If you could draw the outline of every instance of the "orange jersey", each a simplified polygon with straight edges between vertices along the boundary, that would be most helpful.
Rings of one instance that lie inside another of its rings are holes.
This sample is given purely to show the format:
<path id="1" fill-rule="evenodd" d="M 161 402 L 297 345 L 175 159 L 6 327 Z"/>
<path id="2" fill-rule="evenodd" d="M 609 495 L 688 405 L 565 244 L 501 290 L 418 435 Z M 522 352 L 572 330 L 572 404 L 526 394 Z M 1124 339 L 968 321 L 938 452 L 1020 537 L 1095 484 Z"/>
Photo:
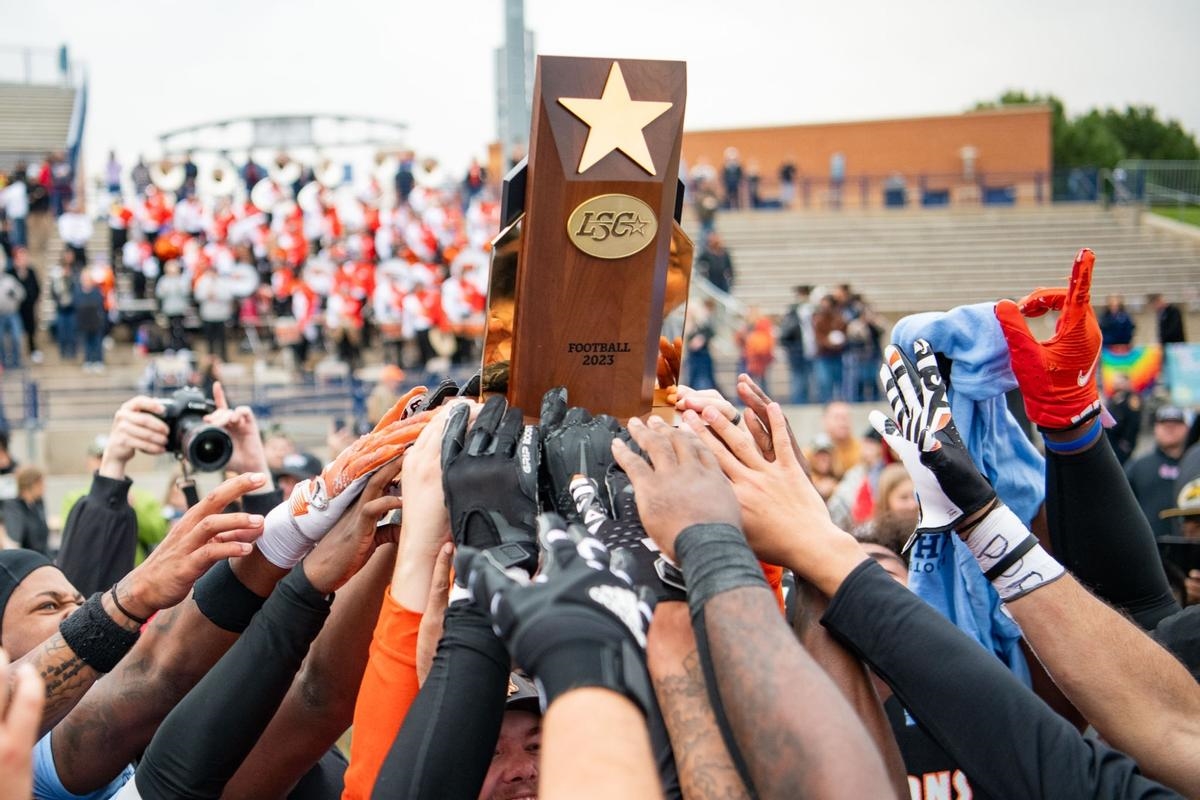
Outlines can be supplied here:
<path id="1" fill-rule="evenodd" d="M 422 614 L 408 610 L 393 600 L 386 591 L 370 649 L 370 653 L 356 702 L 348 767 L 344 776 L 343 800 L 369 800 L 380 769 L 419 690 L 416 668 L 417 641 Z"/>

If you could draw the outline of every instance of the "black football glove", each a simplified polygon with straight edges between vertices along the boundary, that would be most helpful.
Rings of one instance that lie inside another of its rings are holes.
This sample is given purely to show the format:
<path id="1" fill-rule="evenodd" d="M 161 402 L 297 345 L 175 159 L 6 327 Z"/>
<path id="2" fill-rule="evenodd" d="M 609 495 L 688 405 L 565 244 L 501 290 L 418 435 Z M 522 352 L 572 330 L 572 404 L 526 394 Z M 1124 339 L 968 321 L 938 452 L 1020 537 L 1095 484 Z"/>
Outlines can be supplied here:
<path id="1" fill-rule="evenodd" d="M 538 428 L 524 425 L 520 409 L 509 409 L 503 396 L 494 396 L 487 401 L 475 422 L 468 431 L 469 408 L 465 403 L 453 409 L 447 422 L 442 445 L 443 488 L 456 545 L 488 550 L 497 562 L 520 567 L 531 574 L 536 570 L 538 552 L 536 538 L 538 454 Z"/>

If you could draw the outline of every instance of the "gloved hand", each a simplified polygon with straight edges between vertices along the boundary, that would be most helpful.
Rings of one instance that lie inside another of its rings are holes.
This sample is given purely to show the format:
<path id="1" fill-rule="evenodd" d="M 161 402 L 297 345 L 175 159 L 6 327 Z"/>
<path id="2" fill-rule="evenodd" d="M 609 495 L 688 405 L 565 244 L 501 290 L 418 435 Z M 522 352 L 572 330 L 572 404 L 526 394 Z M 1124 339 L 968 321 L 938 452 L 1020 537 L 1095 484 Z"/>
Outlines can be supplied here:
<path id="1" fill-rule="evenodd" d="M 1100 400 L 1095 372 L 1100 356 L 1102 337 L 1090 300 L 1090 288 L 1095 258 L 1093 251 L 1084 248 L 1076 255 L 1068 288 L 1037 289 L 1017 302 L 1002 300 L 995 306 L 995 313 L 1009 346 L 1013 370 L 1022 393 L 1029 419 L 1043 429 L 1053 431 L 1070 429 L 1100 414 Z M 1028 329 L 1023 317 L 1039 317 L 1048 311 L 1061 311 L 1053 337 L 1040 343 Z"/>
<path id="2" fill-rule="evenodd" d="M 543 570 L 532 582 L 519 570 L 505 569 L 488 553 L 460 547 L 455 564 L 457 575 L 464 575 L 472 602 L 490 617 L 495 632 L 504 642 L 516 663 L 536 678 L 545 709 L 563 692 L 584 687 L 600 687 L 619 692 L 648 713 L 653 703 L 644 650 L 652 609 L 648 594 L 635 592 L 624 569 L 629 565 L 621 552 L 613 554 L 576 524 L 568 528 L 559 516 L 547 513 L 539 518 L 539 537 L 546 552 Z"/>
<path id="3" fill-rule="evenodd" d="M 642 526 L 629 479 L 611 457 L 612 439 L 620 438 L 636 451 L 637 446 L 617 420 L 607 415 L 592 416 L 585 408 L 568 406 L 566 389 L 559 387 L 546 393 L 542 403 L 541 428 L 546 492 L 559 514 L 570 521 L 580 523 L 609 549 L 626 548 L 634 558 L 632 575 L 635 585 L 649 587 L 658 600 L 686 600 L 683 576 L 678 567 L 664 557 Z"/>
<path id="4" fill-rule="evenodd" d="M 508 566 L 519 566 L 531 575 L 537 564 L 536 530 L 539 451 L 537 426 L 524 426 L 520 409 L 509 409 L 503 396 L 493 396 L 485 404 L 473 426 L 468 430 L 469 408 L 464 404 L 453 409 L 447 422 L 442 445 L 443 490 L 456 545 L 487 550 L 493 559 Z"/>
<path id="5" fill-rule="evenodd" d="M 371 432 L 359 438 L 337 456 L 319 475 L 296 485 L 288 500 L 271 510 L 266 517 L 264 533 L 255 544 L 271 563 L 286 569 L 293 567 L 323 538 L 360 494 L 371 476 L 384 465 L 401 456 L 416 439 L 433 413 L 428 411 L 415 412 L 415 402 L 427 391 L 423 386 L 412 389 L 396 403 Z"/>
<path id="6" fill-rule="evenodd" d="M 919 505 L 918 526 L 906 549 L 918 534 L 947 532 L 996 500 L 995 491 L 973 462 L 952 420 L 945 384 L 938 370 L 934 351 L 926 340 L 919 339 L 914 343 L 915 367 L 896 346 L 889 345 L 884 350 L 885 362 L 878 373 L 895 416 L 893 420 L 877 410 L 870 413 L 870 423 L 901 458 L 914 483 Z"/>

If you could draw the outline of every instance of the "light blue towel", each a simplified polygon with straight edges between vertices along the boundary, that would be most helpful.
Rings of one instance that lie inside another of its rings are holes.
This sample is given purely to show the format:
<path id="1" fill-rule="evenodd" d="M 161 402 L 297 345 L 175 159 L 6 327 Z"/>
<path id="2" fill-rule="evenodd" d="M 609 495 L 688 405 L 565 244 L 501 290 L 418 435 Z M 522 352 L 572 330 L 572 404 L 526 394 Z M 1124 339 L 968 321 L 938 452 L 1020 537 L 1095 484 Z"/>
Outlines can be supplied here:
<path id="1" fill-rule="evenodd" d="M 891 341 L 910 355 L 916 338 L 924 338 L 938 351 L 952 360 L 949 397 L 955 423 L 978 468 L 990 480 L 1001 500 L 1028 525 L 1045 498 L 1044 461 L 1007 409 L 1004 393 L 1018 386 L 1010 364 L 1009 352 L 991 302 L 906 317 L 896 323 Z M 1017 644 L 1022 632 L 1003 610 L 997 594 L 985 578 L 967 547 L 957 535 L 934 534 L 921 536 L 912 548 L 909 587 L 987 649 L 998 655 L 1020 679 L 1029 684 L 1029 669 Z"/>

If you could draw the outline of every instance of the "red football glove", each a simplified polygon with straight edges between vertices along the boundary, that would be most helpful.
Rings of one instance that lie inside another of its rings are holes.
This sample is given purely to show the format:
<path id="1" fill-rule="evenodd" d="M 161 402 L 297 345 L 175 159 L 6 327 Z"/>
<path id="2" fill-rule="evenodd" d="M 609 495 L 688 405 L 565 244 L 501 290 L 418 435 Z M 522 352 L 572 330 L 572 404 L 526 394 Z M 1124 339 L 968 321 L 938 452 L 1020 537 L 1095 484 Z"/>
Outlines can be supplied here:
<path id="1" fill-rule="evenodd" d="M 995 306 L 995 313 L 1009 346 L 1013 370 L 1024 398 L 1026 411 L 1031 421 L 1046 430 L 1066 430 L 1092 419 L 1101 412 L 1096 372 L 1102 343 L 1101 332 L 1090 302 L 1090 287 L 1095 257 L 1094 251 L 1084 248 L 1079 251 L 1074 262 L 1069 287 L 1036 290 L 1017 302 L 1002 300 Z M 1039 342 L 1028 329 L 1024 317 L 1038 317 L 1049 311 L 1061 311 L 1054 335 L 1045 342 Z"/>

